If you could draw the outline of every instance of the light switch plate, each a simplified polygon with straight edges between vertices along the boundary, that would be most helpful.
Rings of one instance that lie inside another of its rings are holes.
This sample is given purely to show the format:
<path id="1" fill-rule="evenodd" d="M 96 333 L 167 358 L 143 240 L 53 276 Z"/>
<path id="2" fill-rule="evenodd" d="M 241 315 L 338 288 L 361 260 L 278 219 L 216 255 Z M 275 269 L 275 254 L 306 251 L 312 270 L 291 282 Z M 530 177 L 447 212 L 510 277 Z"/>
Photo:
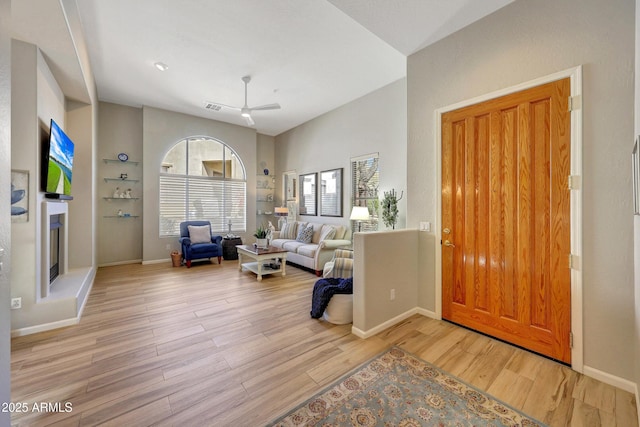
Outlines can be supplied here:
<path id="1" fill-rule="evenodd" d="M 422 231 L 430 232 L 431 230 L 431 226 L 430 222 L 420 222 L 419 226 L 419 230 Z"/>

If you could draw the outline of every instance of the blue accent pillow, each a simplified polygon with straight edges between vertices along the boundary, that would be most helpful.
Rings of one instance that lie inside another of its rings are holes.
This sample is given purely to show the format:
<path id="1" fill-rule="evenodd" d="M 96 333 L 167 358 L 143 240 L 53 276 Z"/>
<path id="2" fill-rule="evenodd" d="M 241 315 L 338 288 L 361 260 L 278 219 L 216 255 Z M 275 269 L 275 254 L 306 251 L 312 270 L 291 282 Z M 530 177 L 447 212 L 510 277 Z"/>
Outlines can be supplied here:
<path id="1" fill-rule="evenodd" d="M 302 243 L 311 243 L 314 231 L 313 225 L 309 224 L 308 226 L 304 227 L 300 227 L 296 240 Z"/>

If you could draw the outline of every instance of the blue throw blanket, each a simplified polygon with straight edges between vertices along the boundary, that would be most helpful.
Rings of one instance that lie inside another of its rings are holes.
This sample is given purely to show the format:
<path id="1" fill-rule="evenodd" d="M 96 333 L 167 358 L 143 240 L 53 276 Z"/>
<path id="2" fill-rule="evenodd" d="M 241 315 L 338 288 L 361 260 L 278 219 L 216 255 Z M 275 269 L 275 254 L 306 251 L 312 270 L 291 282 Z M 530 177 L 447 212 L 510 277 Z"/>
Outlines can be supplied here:
<path id="1" fill-rule="evenodd" d="M 353 294 L 353 278 L 324 278 L 317 281 L 314 286 L 312 300 L 312 308 L 310 313 L 312 318 L 321 318 L 331 298 L 335 294 Z"/>

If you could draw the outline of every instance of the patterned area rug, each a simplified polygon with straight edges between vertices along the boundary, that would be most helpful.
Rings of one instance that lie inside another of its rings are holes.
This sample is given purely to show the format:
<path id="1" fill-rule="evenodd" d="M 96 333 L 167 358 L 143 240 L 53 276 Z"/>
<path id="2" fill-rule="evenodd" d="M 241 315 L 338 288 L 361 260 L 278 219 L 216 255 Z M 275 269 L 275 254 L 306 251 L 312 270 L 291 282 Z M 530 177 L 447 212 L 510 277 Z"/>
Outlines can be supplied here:
<path id="1" fill-rule="evenodd" d="M 394 347 L 366 363 L 273 423 L 269 426 L 404 426 L 545 426 L 539 422 L 401 349 Z"/>

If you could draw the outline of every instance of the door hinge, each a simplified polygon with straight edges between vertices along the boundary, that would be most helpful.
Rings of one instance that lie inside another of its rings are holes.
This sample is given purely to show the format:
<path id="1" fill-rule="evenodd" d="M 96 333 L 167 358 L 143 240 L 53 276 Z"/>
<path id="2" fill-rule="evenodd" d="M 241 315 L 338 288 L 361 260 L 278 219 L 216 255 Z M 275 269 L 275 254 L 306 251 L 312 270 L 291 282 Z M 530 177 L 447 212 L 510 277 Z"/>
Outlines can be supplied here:
<path id="1" fill-rule="evenodd" d="M 573 333 L 571 332 L 569 332 L 569 346 L 572 350 L 574 345 L 574 340 Z"/>
<path id="2" fill-rule="evenodd" d="M 570 175 L 569 174 L 567 183 L 569 191 L 570 190 L 576 190 L 580 188 L 580 176 L 576 175 Z"/>
<path id="3" fill-rule="evenodd" d="M 580 261 L 580 257 L 572 254 L 569 254 L 568 259 L 568 264 L 569 269 L 580 270 L 581 268 Z"/>
<path id="4" fill-rule="evenodd" d="M 577 96 L 569 96 L 568 99 L 568 111 L 570 112 L 572 111 L 581 109 L 582 105 L 581 96 L 579 95 L 575 95 Z"/>

